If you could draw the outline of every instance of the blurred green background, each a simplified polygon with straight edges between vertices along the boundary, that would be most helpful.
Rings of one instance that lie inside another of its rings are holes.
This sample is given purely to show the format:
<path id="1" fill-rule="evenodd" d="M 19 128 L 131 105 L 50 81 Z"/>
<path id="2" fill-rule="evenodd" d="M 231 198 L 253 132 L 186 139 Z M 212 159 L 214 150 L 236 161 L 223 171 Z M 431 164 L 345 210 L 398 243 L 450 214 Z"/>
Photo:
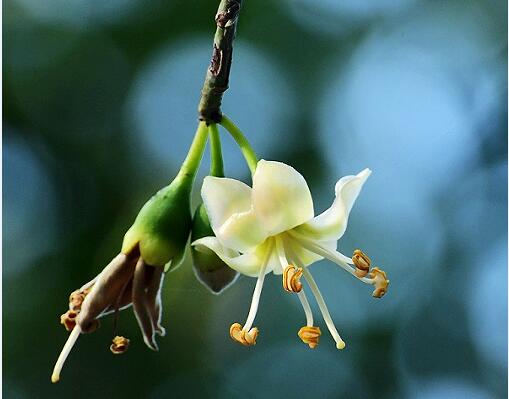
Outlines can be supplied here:
<path id="1" fill-rule="evenodd" d="M 244 129 L 261 157 L 289 162 L 306 176 L 320 211 L 333 200 L 333 185 L 338 177 L 369 167 L 374 171 L 354 208 L 341 248 L 345 254 L 360 246 L 390 275 L 390 291 L 381 301 L 371 298 L 370 290 L 325 260 L 312 268 L 348 348 L 338 353 L 331 338 L 324 333 L 318 348 L 310 351 L 295 335 L 305 319 L 297 299 L 282 292 L 279 278 L 267 278 L 256 323 L 262 332 L 255 348 L 245 348 L 229 340 L 229 325 L 246 317 L 255 280 L 244 277 L 220 296 L 213 296 L 196 281 L 189 262 L 166 277 L 163 293 L 166 337 L 159 340 L 159 354 L 145 348 L 131 311 L 120 314 L 120 332 L 132 339 L 129 353 L 116 357 L 107 350 L 114 330 L 111 318 L 94 334 L 80 337 L 57 386 L 50 383 L 51 369 L 67 337 L 58 317 L 66 310 L 69 293 L 96 275 L 120 249 L 122 237 L 145 200 L 174 176 L 194 133 L 199 92 L 210 57 L 217 1 L 67 0 L 4 0 L 3 5 L 3 393 L 6 398 L 475 398 L 506 398 L 507 363 L 507 2 L 495 0 L 376 0 L 246 0 L 241 13 L 230 84 L 222 109 Z M 249 173 L 231 140 L 224 138 L 227 175 L 249 181 Z"/>

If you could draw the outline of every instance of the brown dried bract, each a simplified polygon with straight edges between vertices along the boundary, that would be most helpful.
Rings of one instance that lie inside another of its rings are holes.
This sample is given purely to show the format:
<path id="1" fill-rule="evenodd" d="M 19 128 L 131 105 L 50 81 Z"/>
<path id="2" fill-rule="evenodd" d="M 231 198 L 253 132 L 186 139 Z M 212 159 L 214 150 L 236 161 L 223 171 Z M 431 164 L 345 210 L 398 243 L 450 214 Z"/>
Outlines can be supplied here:
<path id="1" fill-rule="evenodd" d="M 259 332 L 258 328 L 254 327 L 248 331 L 244 331 L 239 323 L 233 323 L 230 328 L 230 335 L 232 339 L 236 341 L 245 346 L 252 346 L 256 344 L 256 340 Z"/>
<path id="2" fill-rule="evenodd" d="M 298 335 L 302 341 L 306 344 L 308 344 L 311 349 L 313 349 L 317 346 L 319 342 L 319 338 L 321 335 L 321 331 L 319 327 L 311 326 L 304 326 L 299 330 Z"/>
<path id="3" fill-rule="evenodd" d="M 300 281 L 301 275 L 302 277 L 303 272 L 302 268 L 297 268 L 292 265 L 288 265 L 283 272 L 283 277 L 282 281 L 283 287 L 286 291 L 294 293 L 299 293 L 302 289 L 302 284 Z"/>

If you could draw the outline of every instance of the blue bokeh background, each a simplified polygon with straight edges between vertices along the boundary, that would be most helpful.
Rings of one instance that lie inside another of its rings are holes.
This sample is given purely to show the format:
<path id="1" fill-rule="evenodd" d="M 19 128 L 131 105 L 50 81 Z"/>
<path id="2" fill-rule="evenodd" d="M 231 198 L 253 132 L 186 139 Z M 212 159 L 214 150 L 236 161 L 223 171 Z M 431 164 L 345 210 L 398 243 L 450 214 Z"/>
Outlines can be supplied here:
<path id="1" fill-rule="evenodd" d="M 168 331 L 156 355 L 144 347 L 132 313 L 121 314 L 120 322 L 132 345 L 127 355 L 113 358 L 108 349 L 113 323 L 107 319 L 98 333 L 80 338 L 57 387 L 49 382 L 52 366 L 67 336 L 58 318 L 65 310 L 69 293 L 96 274 L 119 250 L 121 239 L 145 200 L 174 176 L 194 133 L 200 88 L 210 58 L 216 2 L 203 0 L 188 1 L 4 0 L 3 101 L 3 249 L 4 395 L 8 398 L 163 398 L 504 398 L 507 391 L 507 3 L 500 0 L 362 0 L 317 0 L 245 1 L 240 19 L 230 85 L 222 109 L 242 128 L 261 157 L 291 163 L 308 179 L 319 211 L 330 204 L 336 179 L 368 167 L 374 171 L 354 208 L 341 248 L 346 253 L 362 247 L 388 272 L 392 286 L 382 301 L 374 301 L 369 290 L 324 260 L 312 269 L 348 348 L 338 353 L 327 335 L 313 352 L 295 336 L 304 319 L 297 299 L 282 292 L 278 278 L 268 277 L 256 323 L 262 332 L 255 348 L 239 347 L 228 338 L 229 324 L 245 318 L 255 280 L 244 277 L 220 296 L 212 296 L 195 280 L 189 260 L 165 279 L 163 322 Z M 249 173 L 232 141 L 225 137 L 224 148 L 227 175 L 249 182 Z"/>

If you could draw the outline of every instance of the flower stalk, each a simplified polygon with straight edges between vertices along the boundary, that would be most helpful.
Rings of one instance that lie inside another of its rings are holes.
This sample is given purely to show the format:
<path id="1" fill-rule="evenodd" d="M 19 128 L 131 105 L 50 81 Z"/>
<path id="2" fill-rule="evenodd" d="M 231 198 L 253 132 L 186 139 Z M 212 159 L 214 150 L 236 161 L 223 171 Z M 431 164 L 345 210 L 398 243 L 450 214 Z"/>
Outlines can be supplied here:
<path id="1" fill-rule="evenodd" d="M 176 180 L 184 180 L 189 186 L 189 190 L 191 190 L 198 169 L 200 165 L 203 154 L 208 137 L 209 130 L 205 122 L 200 122 L 186 157 L 175 179 Z"/>
<path id="2" fill-rule="evenodd" d="M 210 151 L 211 162 L 210 167 L 210 175 L 217 177 L 224 177 L 224 170 L 222 152 L 221 146 L 221 142 L 218 128 L 216 124 L 211 124 L 209 127 Z"/>
<path id="3" fill-rule="evenodd" d="M 239 147 L 243 155 L 250 170 L 252 175 L 253 175 L 256 169 L 257 164 L 258 160 L 256 155 L 254 151 L 249 142 L 245 136 L 241 131 L 227 116 L 223 115 L 221 119 L 220 124 L 228 131 Z"/>

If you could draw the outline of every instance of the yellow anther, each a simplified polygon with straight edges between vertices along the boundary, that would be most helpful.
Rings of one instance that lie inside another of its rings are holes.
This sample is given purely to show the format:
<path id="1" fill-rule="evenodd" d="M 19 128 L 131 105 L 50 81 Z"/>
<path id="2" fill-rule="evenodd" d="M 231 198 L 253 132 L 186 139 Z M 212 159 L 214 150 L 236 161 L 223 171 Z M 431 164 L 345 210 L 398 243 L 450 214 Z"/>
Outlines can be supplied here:
<path id="1" fill-rule="evenodd" d="M 294 293 L 299 293 L 302 289 L 302 284 L 300 281 L 301 275 L 302 277 L 303 272 L 302 268 L 297 268 L 292 265 L 288 265 L 283 272 L 283 277 L 282 281 L 283 287 L 286 291 Z"/>
<path id="2" fill-rule="evenodd" d="M 81 310 L 81 306 L 85 298 L 91 290 L 93 286 L 92 284 L 91 286 L 83 290 L 84 291 L 77 290 L 71 293 L 69 297 L 69 309 L 72 310 L 80 312 L 79 311 Z"/>
<path id="3" fill-rule="evenodd" d="M 85 293 L 78 291 L 74 291 L 74 292 L 70 294 L 69 301 L 69 309 L 79 311 L 81 308 L 82 303 L 85 297 Z"/>
<path id="4" fill-rule="evenodd" d="M 318 345 L 319 341 L 319 337 L 321 336 L 321 332 L 319 327 L 309 326 L 304 326 L 299 330 L 298 335 L 302 341 L 306 344 L 308 344 L 311 349 L 313 349 Z"/>
<path id="5" fill-rule="evenodd" d="M 230 328 L 230 335 L 232 339 L 236 341 L 245 346 L 252 346 L 256 344 L 256 340 L 259 332 L 258 328 L 254 327 L 249 330 L 250 331 L 245 331 L 239 323 L 233 323 Z"/>
<path id="6" fill-rule="evenodd" d="M 120 336 L 117 336 L 113 338 L 112 343 L 110 347 L 110 351 L 114 354 L 116 355 L 125 353 L 128 349 L 130 340 L 124 337 Z"/>
<path id="7" fill-rule="evenodd" d="M 355 271 L 355 275 L 360 278 L 365 277 L 368 273 L 371 265 L 371 261 L 369 257 L 363 252 L 359 249 L 357 249 L 353 252 L 352 259 L 356 269 Z"/>
<path id="8" fill-rule="evenodd" d="M 63 324 L 67 331 L 72 331 L 76 325 L 76 319 L 78 315 L 78 312 L 72 310 L 68 310 L 67 312 L 61 315 L 60 319 L 60 323 Z"/>
<path id="9" fill-rule="evenodd" d="M 377 267 L 374 267 L 370 273 L 370 277 L 372 278 L 375 289 L 372 294 L 373 297 L 380 298 L 386 294 L 390 280 L 388 280 L 385 272 Z"/>

